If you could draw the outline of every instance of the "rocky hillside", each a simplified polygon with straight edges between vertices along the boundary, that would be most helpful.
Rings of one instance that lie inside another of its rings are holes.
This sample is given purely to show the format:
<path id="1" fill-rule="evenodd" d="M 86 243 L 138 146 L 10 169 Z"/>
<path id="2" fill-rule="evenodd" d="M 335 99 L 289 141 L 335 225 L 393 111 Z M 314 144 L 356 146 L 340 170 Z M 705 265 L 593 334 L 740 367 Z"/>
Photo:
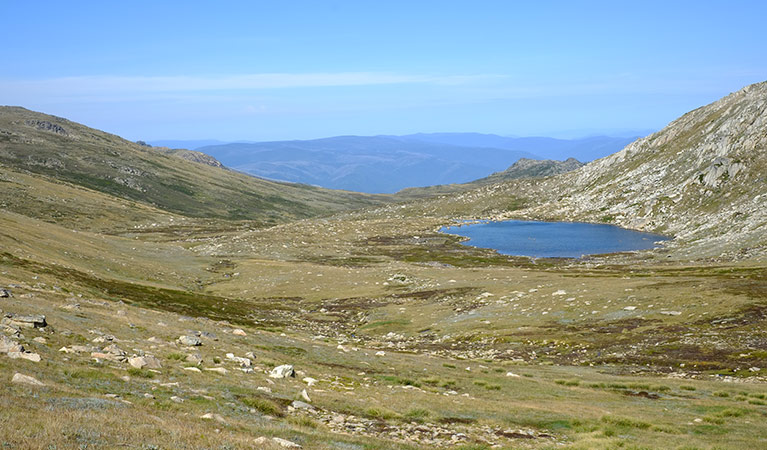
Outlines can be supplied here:
<path id="1" fill-rule="evenodd" d="M 535 160 L 526 158 L 522 158 L 505 170 L 495 173 L 489 176 L 475 181 L 471 184 L 491 184 L 516 179 L 526 178 L 545 177 L 570 172 L 585 165 L 574 158 L 569 158 L 565 161 L 547 160 Z"/>
<path id="2" fill-rule="evenodd" d="M 380 203 L 384 198 L 362 194 L 335 191 L 304 185 L 272 182 L 217 167 L 210 159 L 204 160 L 195 152 L 169 154 L 61 118 L 16 107 L 0 107 L 0 164 L 10 171 L 34 175 L 107 194 L 115 198 L 134 201 L 162 210 L 193 217 L 259 220 L 267 224 L 308 217 Z M 19 205 L 19 212 L 26 213 L 25 205 Z"/>
<path id="3" fill-rule="evenodd" d="M 434 202 L 433 207 L 473 216 L 502 218 L 519 217 L 612 223 L 630 228 L 664 233 L 676 237 L 674 245 L 681 245 L 695 255 L 705 257 L 741 258 L 767 254 L 767 81 L 750 86 L 708 105 L 687 113 L 658 132 L 634 142 L 618 153 L 593 162 L 577 170 L 555 177 L 536 180 L 521 180 L 488 186 L 453 198 L 444 198 Z"/>

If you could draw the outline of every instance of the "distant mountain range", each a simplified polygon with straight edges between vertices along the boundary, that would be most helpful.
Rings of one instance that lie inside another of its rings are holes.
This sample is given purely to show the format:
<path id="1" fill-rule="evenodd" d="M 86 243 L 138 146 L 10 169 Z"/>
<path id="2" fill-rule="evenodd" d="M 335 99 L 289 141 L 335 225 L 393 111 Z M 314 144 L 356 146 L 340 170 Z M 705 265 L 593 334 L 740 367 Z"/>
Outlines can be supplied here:
<path id="1" fill-rule="evenodd" d="M 548 138 L 513 138 L 477 133 L 435 133 L 400 136 L 342 136 L 321 139 L 248 143 L 234 143 L 197 147 L 196 150 L 212 156 L 228 167 L 263 178 L 311 184 L 328 188 L 370 193 L 393 193 L 406 188 L 469 182 L 506 169 L 522 158 L 563 160 L 571 157 L 587 161 L 614 153 L 629 143 L 635 138 L 595 137 L 571 140 Z M 154 145 L 173 141 L 153 141 Z"/>

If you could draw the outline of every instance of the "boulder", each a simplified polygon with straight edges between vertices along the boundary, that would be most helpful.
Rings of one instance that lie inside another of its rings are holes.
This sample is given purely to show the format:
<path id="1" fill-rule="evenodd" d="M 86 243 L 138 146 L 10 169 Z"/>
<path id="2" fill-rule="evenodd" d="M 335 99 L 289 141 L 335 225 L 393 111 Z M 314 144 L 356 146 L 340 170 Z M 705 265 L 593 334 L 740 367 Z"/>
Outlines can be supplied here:
<path id="1" fill-rule="evenodd" d="M 161 369 L 162 367 L 161 361 L 157 358 L 153 356 L 148 355 L 144 355 L 143 358 L 146 364 L 145 367 L 148 369 Z"/>
<path id="2" fill-rule="evenodd" d="M 281 365 L 276 367 L 270 372 L 269 377 L 274 378 L 280 378 L 295 377 L 295 373 L 294 369 L 292 365 L 286 365 Z"/>
<path id="3" fill-rule="evenodd" d="M 250 359 L 248 358 L 237 357 L 232 353 L 227 353 L 226 355 L 227 359 L 240 364 L 241 367 L 250 367 L 252 364 Z"/>
<path id="4" fill-rule="evenodd" d="M 244 330 L 240 329 L 235 329 L 231 331 L 233 335 L 242 336 L 247 336 L 247 334 Z"/>
<path id="5" fill-rule="evenodd" d="M 203 360 L 202 356 L 198 353 L 193 353 L 195 354 L 189 354 L 185 359 L 185 361 L 193 364 L 200 365 L 203 361 Z"/>
<path id="6" fill-rule="evenodd" d="M 0 288 L 0 298 L 8 298 L 12 296 L 11 292 L 9 290 L 2 288 Z"/>
<path id="7" fill-rule="evenodd" d="M 39 354 L 35 353 L 27 352 L 8 352 L 8 357 L 12 359 L 25 359 L 34 362 L 40 362 L 41 358 Z"/>
<path id="8" fill-rule="evenodd" d="M 13 383 L 23 384 L 27 384 L 37 386 L 45 386 L 44 384 L 35 378 L 30 376 L 21 374 L 19 373 L 15 373 L 11 381 Z"/>
<path id="9" fill-rule="evenodd" d="M 186 346 L 201 346 L 202 342 L 200 338 L 196 336 L 183 335 L 185 336 L 179 336 L 178 341 L 179 343 Z"/>
<path id="10" fill-rule="evenodd" d="M 17 342 L 11 339 L 4 335 L 0 335 L 0 353 L 19 352 L 23 352 L 24 350 L 23 346 Z"/>
<path id="11" fill-rule="evenodd" d="M 36 314 L 32 315 L 18 315 L 10 313 L 6 313 L 5 318 L 2 322 L 15 326 L 30 328 L 43 328 L 47 326 L 46 317 L 43 315 Z"/>

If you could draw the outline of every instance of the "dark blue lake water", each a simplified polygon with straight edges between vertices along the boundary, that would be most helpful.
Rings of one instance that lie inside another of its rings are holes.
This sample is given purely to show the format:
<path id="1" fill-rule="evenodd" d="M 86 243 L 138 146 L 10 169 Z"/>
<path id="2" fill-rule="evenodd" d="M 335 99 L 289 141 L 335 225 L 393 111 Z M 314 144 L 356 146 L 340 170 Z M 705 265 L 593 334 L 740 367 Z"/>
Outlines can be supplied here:
<path id="1" fill-rule="evenodd" d="M 463 244 L 478 247 L 494 249 L 503 254 L 520 256 L 541 257 L 569 257 L 578 258 L 584 255 L 651 249 L 657 246 L 655 242 L 669 239 L 657 234 L 633 231 L 610 225 L 562 222 L 547 222 L 510 220 L 501 222 L 486 222 L 456 226 L 444 227 L 439 231 L 471 238 Z"/>

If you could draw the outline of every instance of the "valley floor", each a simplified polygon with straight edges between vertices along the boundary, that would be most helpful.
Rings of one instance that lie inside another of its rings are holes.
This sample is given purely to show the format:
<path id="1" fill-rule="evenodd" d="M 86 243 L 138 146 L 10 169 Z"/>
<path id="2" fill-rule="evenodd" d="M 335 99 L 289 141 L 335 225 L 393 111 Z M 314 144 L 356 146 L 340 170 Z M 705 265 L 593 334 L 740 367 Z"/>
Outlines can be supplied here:
<path id="1" fill-rule="evenodd" d="M 11 295 L 1 300 L 5 354 L 1 356 L 0 441 L 7 448 L 279 448 L 289 441 L 305 448 L 358 449 L 459 447 L 464 448 L 757 448 L 767 444 L 767 265 L 758 261 L 729 262 L 679 259 L 672 249 L 589 258 L 581 261 L 514 258 L 460 245 L 458 238 L 436 233 L 444 218 L 402 217 L 384 209 L 251 230 L 241 224 L 170 221 L 123 229 L 116 235 L 80 232 L 11 214 L 2 217 L 0 283 Z M 287 363 L 295 368 L 295 377 L 273 378 L 272 370 Z M 35 378 L 41 385 L 11 381 L 17 373 Z M 43 314 L 47 325 L 35 327 L 25 316 Z"/>

